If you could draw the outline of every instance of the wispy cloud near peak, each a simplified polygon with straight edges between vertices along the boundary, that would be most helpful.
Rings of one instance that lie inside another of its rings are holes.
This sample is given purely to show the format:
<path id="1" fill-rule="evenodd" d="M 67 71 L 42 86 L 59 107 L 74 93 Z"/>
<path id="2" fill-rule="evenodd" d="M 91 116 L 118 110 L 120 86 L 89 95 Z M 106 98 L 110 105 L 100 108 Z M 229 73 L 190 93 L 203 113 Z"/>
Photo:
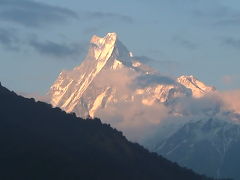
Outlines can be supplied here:
<path id="1" fill-rule="evenodd" d="M 78 15 L 73 11 L 69 9 L 56 6 L 54 6 L 39 2 L 35 1 L 27 0 L 0 0 L 0 20 L 14 23 L 29 27 L 41 27 L 48 24 L 65 22 L 66 21 L 70 19 L 74 19 L 78 18 Z"/>

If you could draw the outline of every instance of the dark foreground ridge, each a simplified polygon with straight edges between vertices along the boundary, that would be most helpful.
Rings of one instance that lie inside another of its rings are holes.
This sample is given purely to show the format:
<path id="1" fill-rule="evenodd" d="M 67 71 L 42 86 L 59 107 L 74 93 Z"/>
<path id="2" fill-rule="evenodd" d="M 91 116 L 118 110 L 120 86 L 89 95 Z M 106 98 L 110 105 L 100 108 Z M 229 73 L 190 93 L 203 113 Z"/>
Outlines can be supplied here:
<path id="1" fill-rule="evenodd" d="M 129 142 L 120 132 L 106 124 L 102 124 L 99 119 L 85 120 L 78 118 L 73 114 L 68 114 L 58 108 L 53 108 L 48 104 L 19 96 L 0 85 L 0 167 L 1 171 L 0 175 L 0 179 L 5 180 L 51 180 L 110 180 L 156 180 L 212 180 L 208 178 L 196 174 L 190 170 L 182 168 L 158 155 L 149 152 L 138 144 Z"/>

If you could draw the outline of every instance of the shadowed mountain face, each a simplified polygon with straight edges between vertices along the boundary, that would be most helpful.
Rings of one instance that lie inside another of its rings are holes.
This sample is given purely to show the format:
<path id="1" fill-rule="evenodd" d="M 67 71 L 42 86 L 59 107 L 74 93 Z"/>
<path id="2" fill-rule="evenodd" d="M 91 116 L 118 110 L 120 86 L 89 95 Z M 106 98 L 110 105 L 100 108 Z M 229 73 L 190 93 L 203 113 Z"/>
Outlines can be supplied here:
<path id="1" fill-rule="evenodd" d="M 149 152 L 137 144 L 129 142 L 120 132 L 112 128 L 108 125 L 102 124 L 99 119 L 84 120 L 75 116 L 74 114 L 67 114 L 58 108 L 51 108 L 51 105 L 40 102 L 35 102 L 34 99 L 28 99 L 21 97 L 1 86 L 0 87 L 0 169 L 1 167 L 0 179 L 12 179 L 37 180 L 56 179 L 60 180 L 73 179 L 92 179 L 96 180 L 109 179 L 132 179 L 143 179 L 150 180 L 155 179 L 174 180 L 178 179 L 191 180 L 202 180 L 209 179 L 202 176 L 197 175 L 191 171 L 180 167 L 157 155 Z"/>
<path id="2" fill-rule="evenodd" d="M 240 125 L 233 122 L 224 121 L 217 119 L 210 119 L 208 120 L 200 120 L 195 122 L 191 122 L 186 124 L 172 135 L 155 144 L 151 149 L 156 152 L 171 160 L 176 162 L 183 166 L 192 168 L 197 172 L 201 173 L 206 174 L 213 177 L 231 177 L 236 180 L 240 179 L 240 174 L 238 165 L 240 161 L 239 150 L 240 152 Z"/>

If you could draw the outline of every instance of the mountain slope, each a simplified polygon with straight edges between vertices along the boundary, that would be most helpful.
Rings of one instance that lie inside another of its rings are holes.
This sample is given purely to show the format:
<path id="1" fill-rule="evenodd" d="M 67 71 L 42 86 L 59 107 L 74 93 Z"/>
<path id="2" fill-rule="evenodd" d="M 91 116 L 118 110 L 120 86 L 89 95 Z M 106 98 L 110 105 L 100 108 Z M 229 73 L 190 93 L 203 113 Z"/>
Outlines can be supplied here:
<path id="1" fill-rule="evenodd" d="M 108 33 L 105 37 L 101 38 L 97 36 L 92 36 L 88 53 L 81 65 L 70 71 L 62 71 L 55 82 L 51 87 L 49 93 L 51 104 L 61 108 L 68 112 L 75 112 L 78 116 L 83 117 L 88 115 L 95 116 L 99 110 L 104 109 L 117 103 L 126 102 L 134 102 L 138 100 L 144 105 L 151 106 L 157 103 L 162 103 L 178 97 L 191 96 L 200 97 L 209 92 L 214 91 L 214 88 L 208 86 L 192 77 L 192 80 L 187 76 L 182 76 L 176 80 L 162 75 L 158 72 L 144 64 L 127 49 L 118 39 L 116 33 Z"/>
<path id="2" fill-rule="evenodd" d="M 208 86 L 194 77 L 192 76 L 181 76 L 177 78 L 177 82 L 181 83 L 181 84 L 190 89 L 192 89 L 193 97 L 202 97 L 204 94 L 215 91 L 215 88 L 210 86 Z"/>
<path id="3" fill-rule="evenodd" d="M 137 144 L 129 142 L 121 133 L 107 125 L 101 123 L 99 119 L 84 120 L 75 116 L 74 114 L 67 114 L 58 108 L 53 108 L 48 104 L 40 102 L 35 102 L 34 99 L 27 99 L 16 95 L 0 85 L 0 142 L 1 146 L 0 151 L 0 166 L 1 168 L 0 179 L 22 179 L 26 180 L 69 179 L 120 179 L 143 179 L 150 180 L 155 179 L 174 180 L 178 179 L 191 180 L 202 180 L 209 179 L 202 176 L 197 175 L 193 172 L 180 167 L 155 154 L 149 152 Z"/>
<path id="4" fill-rule="evenodd" d="M 153 147 L 150 148 L 154 151 L 157 152 L 165 157 L 182 165 L 182 166 L 189 167 L 200 173 L 206 174 L 213 177 L 231 177 L 237 180 L 240 179 L 240 174 L 239 170 L 238 165 L 240 161 L 239 155 L 240 147 L 240 125 L 236 123 L 214 118 L 207 120 L 202 120 L 190 122 L 186 124 L 172 135 L 169 137 L 164 139 L 159 142 Z"/>

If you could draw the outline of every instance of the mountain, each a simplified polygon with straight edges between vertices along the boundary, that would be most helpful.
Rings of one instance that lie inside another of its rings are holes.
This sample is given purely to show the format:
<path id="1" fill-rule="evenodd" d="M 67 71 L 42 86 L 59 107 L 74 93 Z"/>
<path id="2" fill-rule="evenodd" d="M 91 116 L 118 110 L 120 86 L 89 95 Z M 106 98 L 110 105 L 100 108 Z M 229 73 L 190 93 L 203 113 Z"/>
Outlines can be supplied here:
<path id="1" fill-rule="evenodd" d="M 105 179 L 126 180 L 130 179 L 149 180 L 159 179 L 170 180 L 182 179 L 187 180 L 212 180 L 196 174 L 189 170 L 180 167 L 176 164 L 172 163 L 160 156 L 149 152 L 138 144 L 129 142 L 120 132 L 106 124 L 102 124 L 99 119 L 85 119 L 77 118 L 74 113 L 68 114 L 60 109 L 51 107 L 51 105 L 41 102 L 37 102 L 33 99 L 28 99 L 21 97 L 1 86 L 0 83 L 0 142 L 1 146 L 0 151 L 0 166 L 1 168 L 0 179 L 15 180 L 13 179 L 36 180 L 41 180 L 56 179 L 61 180 L 72 179 L 81 179 L 90 180 Z"/>
<path id="2" fill-rule="evenodd" d="M 201 97 L 210 92 L 216 91 L 215 90 L 215 88 L 211 86 L 207 86 L 202 82 L 197 79 L 191 75 L 192 76 L 181 76 L 177 78 L 177 82 L 192 90 L 192 93 L 193 97 Z"/>
<path id="3" fill-rule="evenodd" d="M 129 102 L 140 101 L 143 105 L 152 106 L 153 104 L 167 102 L 175 98 L 186 96 L 200 97 L 215 90 L 214 88 L 206 85 L 192 76 L 182 76 L 176 79 L 161 75 L 159 72 L 142 63 L 138 57 L 134 57 L 132 52 L 129 51 L 118 39 L 116 33 L 108 33 L 105 37 L 101 38 L 94 35 L 91 40 L 88 53 L 81 65 L 74 68 L 73 70 L 61 72 L 55 83 L 51 87 L 49 93 L 50 101 L 53 106 L 56 106 L 68 112 L 74 112 L 81 117 L 85 117 L 88 115 L 94 117 L 100 109 L 104 109 L 117 103 L 124 102 Z"/>
<path id="4" fill-rule="evenodd" d="M 179 164 L 186 167 L 190 167 L 197 172 L 201 173 L 206 174 L 213 177 L 229 177 L 233 178 L 237 180 L 240 179 L 240 174 L 238 166 L 240 159 L 239 153 L 240 147 L 240 127 L 239 123 L 230 122 L 225 120 L 221 120 L 214 118 L 202 120 L 193 121 L 186 124 L 169 137 L 162 140 L 154 145 L 155 146 L 150 149 Z"/>
<path id="5" fill-rule="evenodd" d="M 214 96 L 218 93 L 215 88 L 207 85 L 191 75 L 189 76 L 184 75 L 176 78 L 165 76 L 156 70 L 145 64 L 147 57 L 136 56 L 126 48 L 118 38 L 116 33 L 109 33 L 104 37 L 93 36 L 90 42 L 88 54 L 81 64 L 72 70 L 61 72 L 55 83 L 51 87 L 49 93 L 51 104 L 55 107 L 59 107 L 68 112 L 74 112 L 80 117 L 98 117 L 102 118 L 104 122 L 108 123 L 124 132 L 130 140 L 140 142 L 151 150 L 198 172 L 217 177 L 226 177 L 233 176 L 237 179 L 240 179 L 237 171 L 235 170 L 238 159 L 228 161 L 233 157 L 238 155 L 234 152 L 240 151 L 239 146 L 234 143 L 226 149 L 225 140 L 217 133 L 224 134 L 224 138 L 231 139 L 232 143 L 239 139 L 237 131 L 239 124 L 233 123 L 236 118 L 240 123 L 240 117 L 222 107 L 223 102 Z M 215 126 L 211 126 L 207 121 L 214 118 Z M 225 130 L 225 126 L 230 127 L 234 133 Z M 202 129 L 203 125 L 208 127 L 207 131 Z M 211 158 L 208 157 L 207 154 L 211 154 Z M 223 118 L 225 123 L 221 123 Z"/>

